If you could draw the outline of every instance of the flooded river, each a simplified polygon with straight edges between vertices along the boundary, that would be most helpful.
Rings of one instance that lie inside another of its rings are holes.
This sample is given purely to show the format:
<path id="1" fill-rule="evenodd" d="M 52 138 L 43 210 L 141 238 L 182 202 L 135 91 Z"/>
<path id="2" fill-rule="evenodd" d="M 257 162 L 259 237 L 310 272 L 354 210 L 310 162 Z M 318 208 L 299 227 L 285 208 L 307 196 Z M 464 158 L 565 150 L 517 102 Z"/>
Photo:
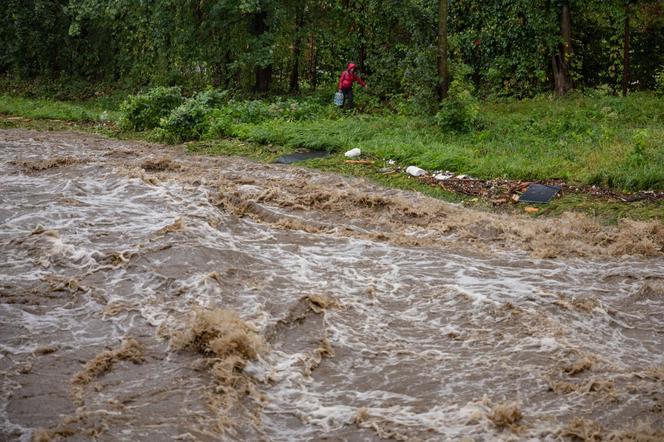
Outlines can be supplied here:
<path id="1" fill-rule="evenodd" d="M 578 215 L 544 220 L 483 213 L 405 192 L 382 189 L 365 181 L 288 166 L 259 164 L 236 158 L 189 156 L 176 149 L 70 133 L 0 131 L 0 439 L 5 440 L 313 440 L 611 440 L 664 440 L 664 227 L 657 223 L 626 222 L 606 228 Z"/>

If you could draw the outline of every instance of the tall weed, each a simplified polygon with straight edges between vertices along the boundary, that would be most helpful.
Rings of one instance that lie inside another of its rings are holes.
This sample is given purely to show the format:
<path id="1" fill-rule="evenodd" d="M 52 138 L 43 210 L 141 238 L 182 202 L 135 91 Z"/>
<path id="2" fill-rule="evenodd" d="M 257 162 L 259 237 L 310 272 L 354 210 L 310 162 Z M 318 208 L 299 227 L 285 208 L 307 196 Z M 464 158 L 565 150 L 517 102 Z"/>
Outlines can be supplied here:
<path id="1" fill-rule="evenodd" d="M 122 103 L 120 107 L 121 117 L 119 123 L 121 128 L 128 130 L 134 130 L 138 131 L 156 128 L 159 124 L 161 119 L 168 116 L 170 112 L 183 102 L 183 98 L 179 87 L 157 87 L 149 90 L 144 93 L 130 96 Z"/>

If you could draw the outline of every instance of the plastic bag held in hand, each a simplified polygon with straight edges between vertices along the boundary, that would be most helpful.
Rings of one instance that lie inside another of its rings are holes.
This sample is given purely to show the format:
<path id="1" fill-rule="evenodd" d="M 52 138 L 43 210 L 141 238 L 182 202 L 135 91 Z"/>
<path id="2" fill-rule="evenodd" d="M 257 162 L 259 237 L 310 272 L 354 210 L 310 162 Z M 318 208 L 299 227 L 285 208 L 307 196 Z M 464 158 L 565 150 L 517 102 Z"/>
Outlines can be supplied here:
<path id="1" fill-rule="evenodd" d="M 342 106 L 343 104 L 343 93 L 340 91 L 338 91 L 335 95 L 334 100 L 334 104 L 337 106 Z"/>

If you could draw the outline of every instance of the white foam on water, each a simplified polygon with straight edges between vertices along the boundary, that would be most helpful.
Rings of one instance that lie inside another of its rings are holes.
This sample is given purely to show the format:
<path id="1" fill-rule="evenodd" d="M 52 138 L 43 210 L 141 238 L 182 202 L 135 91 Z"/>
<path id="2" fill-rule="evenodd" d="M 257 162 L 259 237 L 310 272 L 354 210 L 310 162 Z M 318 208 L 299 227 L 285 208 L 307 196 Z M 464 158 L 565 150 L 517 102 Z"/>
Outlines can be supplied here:
<path id="1" fill-rule="evenodd" d="M 0 186 L 12 196 L 1 196 L 0 209 L 12 212 L 0 225 L 0 244 L 6 252 L 0 260 L 1 293 L 10 293 L 20 302 L 0 304 L 1 316 L 14 326 L 0 340 L 1 359 L 26 358 L 57 336 L 64 355 L 93 354 L 116 345 L 128 333 L 156 339 L 159 329 L 182 330 L 193 307 L 232 309 L 260 332 L 268 331 L 307 295 L 328 295 L 340 304 L 326 309 L 322 317 L 310 311 L 307 318 L 293 321 L 274 337 L 272 348 L 244 368 L 268 400 L 260 414 L 264 434 L 271 440 L 308 440 L 381 428 L 416 439 L 457 440 L 464 436 L 503 441 L 515 437 L 509 430 L 500 430 L 488 419 L 492 404 L 508 401 L 520 403 L 525 417 L 523 439 L 546 439 L 569 418 L 589 410 L 608 423 L 646 405 L 642 395 L 620 390 L 621 402 L 605 407 L 600 393 L 559 395 L 548 391 L 547 377 L 579 383 L 594 375 L 615 383 L 618 390 L 627 374 L 664 363 L 661 319 L 664 305 L 657 300 L 642 301 L 637 309 L 628 301 L 649 278 L 661 277 L 661 258 L 532 260 L 522 252 L 479 253 L 470 246 L 467 254 L 438 247 L 407 247 L 379 241 L 282 229 L 224 212 L 210 202 L 216 189 L 162 180 L 155 186 L 105 165 L 103 156 L 72 143 L 44 148 L 42 140 L 0 151 Z M 17 173 L 7 164 L 20 153 L 26 158 L 40 158 L 51 153 L 85 156 L 87 162 L 32 175 Z M 0 432 L 27 435 L 31 429 L 13 422 L 10 397 L 3 397 Z M 173 429 L 172 435 L 197 434 L 197 422 L 169 415 L 163 426 Z M 566 376 L 564 368 L 584 356 L 595 357 L 597 366 L 579 376 Z M 308 373 L 306 367 L 322 337 L 328 338 L 334 354 L 323 356 L 319 366 Z M 165 378 L 187 370 L 192 362 L 177 367 L 179 354 L 172 352 L 163 357 Z M 203 370 L 183 381 L 182 389 L 206 384 L 214 392 L 214 382 Z M 126 385 L 117 383 L 117 392 L 140 388 L 142 379 L 127 372 Z M 131 411 L 140 417 L 160 407 L 159 396 Z M 134 430 L 118 426 L 117 436 L 130 441 L 150 426 Z M 36 225 L 58 232 L 59 236 L 32 235 Z M 20 389 L 20 384 L 5 376 L 2 389 Z M 354 423 L 360 409 L 366 409 L 366 425 Z M 426 227 L 412 227 L 407 235 L 426 235 Z M 48 280 L 59 280 L 62 287 L 55 291 L 47 287 Z M 255 185 L 241 185 L 244 193 L 259 193 Z M 183 230 L 162 231 L 179 220 Z M 104 311 L 107 306 L 127 306 L 112 314 Z M 35 298 L 47 306 L 30 305 Z"/>

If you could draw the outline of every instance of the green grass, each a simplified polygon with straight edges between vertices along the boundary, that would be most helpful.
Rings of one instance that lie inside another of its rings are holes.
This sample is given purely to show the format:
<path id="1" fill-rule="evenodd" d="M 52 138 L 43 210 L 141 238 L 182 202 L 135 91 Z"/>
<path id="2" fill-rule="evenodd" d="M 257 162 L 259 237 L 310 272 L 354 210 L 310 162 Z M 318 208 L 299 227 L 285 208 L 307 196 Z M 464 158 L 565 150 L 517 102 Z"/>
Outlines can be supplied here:
<path id="1" fill-rule="evenodd" d="M 42 99 L 31 99 L 4 95 L 0 95 L 0 114 L 4 114 L 31 119 L 44 119 L 83 122 L 95 122 L 112 121 L 116 120 L 119 116 L 118 112 L 107 108 L 104 105 L 94 101 L 80 102 L 65 102 Z"/>
<path id="2" fill-rule="evenodd" d="M 325 119 L 294 121 L 268 120 L 255 124 L 236 124 L 230 135 L 249 141 L 278 144 L 294 148 L 320 149 L 339 152 L 356 147 L 373 157 L 394 159 L 403 164 L 413 164 L 429 170 L 448 170 L 485 179 L 497 177 L 528 180 L 562 179 L 569 182 L 604 186 L 623 190 L 664 189 L 664 101 L 651 94 L 634 94 L 628 98 L 612 97 L 541 98 L 531 100 L 485 103 L 482 108 L 483 129 L 466 134 L 444 131 L 430 123 L 427 118 L 392 115 L 366 115 L 336 119 Z"/>
<path id="3" fill-rule="evenodd" d="M 308 161 L 300 165 L 325 171 L 363 177 L 389 187 L 418 191 L 433 197 L 490 211 L 523 212 L 522 205 L 506 205 L 493 208 L 488 200 L 448 192 L 400 174 L 382 174 L 383 159 L 393 159 L 404 166 L 414 164 L 429 170 L 448 170 L 486 179 L 501 177 L 534 181 L 561 178 L 570 183 L 595 184 L 620 190 L 664 189 L 664 101 L 652 94 L 632 94 L 630 97 L 578 96 L 561 99 L 550 97 L 482 103 L 482 129 L 468 133 L 446 132 L 433 124 L 430 117 L 389 114 L 341 114 L 327 108 L 320 114 L 298 120 L 257 118 L 256 122 L 235 122 L 228 128 L 227 136 L 210 136 L 206 139 L 185 144 L 189 153 L 206 155 L 239 155 L 263 162 L 273 162 L 279 156 L 301 148 L 327 150 L 336 154 L 324 159 Z M 0 96 L 0 113 L 26 118 L 26 120 L 0 119 L 0 127 L 31 127 L 36 129 L 65 130 L 75 128 L 120 138 L 153 140 L 158 137 L 161 129 L 146 132 L 121 132 L 112 125 L 100 124 L 104 112 L 110 120 L 119 118 L 116 98 L 106 102 L 101 98 L 77 103 Z M 610 225 L 623 218 L 664 220 L 664 202 L 616 203 L 574 193 L 542 206 L 536 216 L 558 216 L 565 211 L 582 211 Z M 342 152 L 355 147 L 362 149 L 364 156 L 377 160 L 372 166 L 345 163 Z M 244 121 L 254 121 L 249 113 Z"/>

